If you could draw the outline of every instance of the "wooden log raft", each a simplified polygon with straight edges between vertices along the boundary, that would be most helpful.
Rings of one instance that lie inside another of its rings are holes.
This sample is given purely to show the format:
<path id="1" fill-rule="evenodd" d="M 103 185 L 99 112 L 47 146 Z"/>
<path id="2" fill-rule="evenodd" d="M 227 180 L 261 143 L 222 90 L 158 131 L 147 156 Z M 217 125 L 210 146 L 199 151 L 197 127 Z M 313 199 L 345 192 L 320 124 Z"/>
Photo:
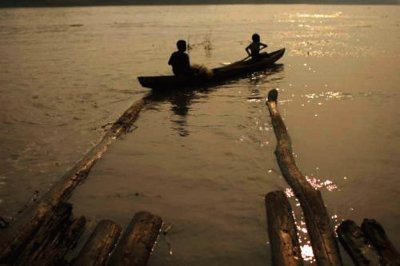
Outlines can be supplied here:
<path id="1" fill-rule="evenodd" d="M 271 192 L 266 195 L 265 200 L 269 237 L 271 246 L 272 264 L 275 266 L 299 266 L 304 264 L 301 256 L 301 250 L 297 236 L 297 232 L 290 204 L 284 193 L 281 191 L 274 191 L 276 192 Z"/>
<path id="2" fill-rule="evenodd" d="M 124 233 L 120 242 L 111 256 L 109 263 L 106 265 L 116 265 L 120 266 L 124 265 L 128 266 L 144 266 L 146 265 L 151 252 L 161 228 L 162 222 L 161 218 L 150 213 L 142 211 L 135 214 L 132 220 Z"/>
<path id="3" fill-rule="evenodd" d="M 49 191 L 37 202 L 28 208 L 15 222 L 5 229 L 0 230 L 0 263 L 9 263 L 12 258 L 28 244 L 34 234 L 42 225 L 46 217 L 53 215 L 55 210 L 60 203 L 68 199 L 75 188 L 87 178 L 91 169 L 95 164 L 103 155 L 108 149 L 111 144 L 122 134 L 127 131 L 132 124 L 137 118 L 144 104 L 142 100 L 135 103 L 115 122 L 99 144 L 96 146 L 80 161 L 56 183 L 54 187 Z"/>
<path id="4" fill-rule="evenodd" d="M 78 256 L 74 261 L 73 266 L 105 266 L 110 256 L 110 254 L 115 247 L 116 244 L 121 233 L 121 227 L 113 222 L 108 220 L 103 220 L 99 222 L 94 231 L 80 252 Z"/>
<path id="5" fill-rule="evenodd" d="M 277 140 L 277 144 L 275 152 L 279 166 L 284 177 L 292 189 L 299 201 L 303 211 L 308 232 L 311 242 L 314 254 L 318 265 L 342 265 L 342 262 L 337 243 L 335 239 L 334 231 L 327 211 L 323 202 L 320 191 L 313 188 L 308 182 L 296 165 L 293 155 L 291 141 L 285 125 L 278 110 L 277 103 L 278 91 L 274 89 L 269 92 L 267 104 Z"/>
<path id="6" fill-rule="evenodd" d="M 16 265 L 60 265 L 62 262 L 65 255 L 76 243 L 84 229 L 86 221 L 84 217 L 73 219 L 72 214 L 72 205 L 68 203 L 60 203 L 51 215 L 46 216 L 46 217 L 36 233 L 31 237 L 24 247 L 24 249 L 13 249 L 10 247 L 12 251 L 8 260 L 4 263 Z"/>
<path id="7" fill-rule="evenodd" d="M 380 265 L 380 257 L 377 250 L 372 246 L 368 239 L 359 226 L 357 226 L 355 222 L 351 220 L 344 220 L 339 226 L 336 231 L 337 231 L 338 237 L 342 245 L 348 253 L 352 259 L 355 265 Z"/>
<path id="8" fill-rule="evenodd" d="M 368 238 L 370 242 L 378 252 L 381 257 L 381 265 L 400 265 L 400 254 L 396 250 L 391 242 L 388 238 L 383 228 L 376 220 L 372 219 L 364 219 L 361 226 L 361 229 Z"/>

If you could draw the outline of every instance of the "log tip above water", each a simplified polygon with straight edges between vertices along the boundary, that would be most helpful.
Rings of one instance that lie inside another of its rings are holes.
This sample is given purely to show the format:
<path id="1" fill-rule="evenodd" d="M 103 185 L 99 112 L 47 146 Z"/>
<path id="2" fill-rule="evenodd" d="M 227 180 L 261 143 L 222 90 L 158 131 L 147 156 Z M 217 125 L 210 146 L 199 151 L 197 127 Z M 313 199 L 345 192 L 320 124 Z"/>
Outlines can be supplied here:
<path id="1" fill-rule="evenodd" d="M 111 256 L 108 265 L 119 265 L 142 266 L 146 265 L 161 228 L 162 222 L 162 218 L 145 211 L 141 211 L 136 213 L 124 233 L 116 249 Z"/>
<path id="2" fill-rule="evenodd" d="M 272 102 L 272 101 L 276 102 L 278 97 L 278 93 L 277 89 L 273 89 L 269 91 L 268 96 L 267 98 L 268 102 Z"/>

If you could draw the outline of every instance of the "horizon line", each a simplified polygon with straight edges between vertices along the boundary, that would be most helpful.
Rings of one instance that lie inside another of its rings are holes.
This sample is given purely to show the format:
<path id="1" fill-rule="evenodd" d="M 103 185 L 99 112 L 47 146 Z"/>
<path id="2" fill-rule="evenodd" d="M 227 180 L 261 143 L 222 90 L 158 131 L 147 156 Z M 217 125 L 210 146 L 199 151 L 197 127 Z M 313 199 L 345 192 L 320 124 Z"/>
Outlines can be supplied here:
<path id="1" fill-rule="evenodd" d="M 364 5 L 383 6 L 388 5 L 392 6 L 400 4 L 398 0 L 384 3 L 378 0 L 373 0 L 366 3 L 362 3 L 356 0 L 344 3 L 340 1 L 329 1 L 321 3 L 322 2 L 317 3 L 314 1 L 301 1 L 301 2 L 294 0 L 282 1 L 274 0 L 270 1 L 266 0 L 262 0 L 250 2 L 245 2 L 245 0 L 233 0 L 233 2 L 229 2 L 229 0 L 224 0 L 220 1 L 216 0 L 209 0 L 205 3 L 200 0 L 195 0 L 191 2 L 184 2 L 177 0 L 173 0 L 167 3 L 165 1 L 159 2 L 160 0 L 149 1 L 146 3 L 142 0 L 137 1 L 133 0 L 102 0 L 98 1 L 94 0 L 56 0 L 53 2 L 47 0 L 45 4 L 41 1 L 29 0 L 12 1 L 14 0 L 6 1 L 0 1 L 0 8 L 6 8 L 51 7 L 79 7 L 102 6 L 169 6 L 212 5 L 242 5 L 275 4 L 287 5 L 285 4 L 297 5 Z"/>

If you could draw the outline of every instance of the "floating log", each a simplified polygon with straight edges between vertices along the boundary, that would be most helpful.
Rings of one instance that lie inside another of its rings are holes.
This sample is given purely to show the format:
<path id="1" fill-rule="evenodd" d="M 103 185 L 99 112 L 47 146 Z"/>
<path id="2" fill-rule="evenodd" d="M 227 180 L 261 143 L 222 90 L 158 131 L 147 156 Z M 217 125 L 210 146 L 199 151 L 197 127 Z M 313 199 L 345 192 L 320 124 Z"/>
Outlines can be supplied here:
<path id="1" fill-rule="evenodd" d="M 116 265 L 120 266 L 124 265 L 135 266 L 144 266 L 146 265 L 151 252 L 159 233 L 162 223 L 161 218 L 150 213 L 142 211 L 135 214 L 122 237 L 120 242 L 111 256 L 108 265 Z"/>
<path id="2" fill-rule="evenodd" d="M 108 220 L 103 220 L 99 222 L 94 231 L 80 252 L 73 264 L 75 266 L 105 266 L 110 256 L 111 251 L 113 250 L 116 244 L 121 233 L 121 227 L 113 222 Z"/>
<path id="3" fill-rule="evenodd" d="M 140 100 L 132 105 L 112 126 L 100 143 L 96 146 L 80 161 L 55 184 L 52 189 L 47 192 L 41 199 L 29 208 L 11 225 L 7 228 L 0 231 L 0 263 L 6 263 L 22 250 L 36 232 L 40 228 L 47 216 L 51 215 L 60 203 L 66 200 L 70 197 L 73 190 L 82 182 L 87 178 L 91 169 L 95 164 L 103 155 L 107 151 L 109 147 L 118 137 L 129 129 L 138 116 L 144 104 L 144 100 Z"/>
<path id="4" fill-rule="evenodd" d="M 396 250 L 391 242 L 388 238 L 381 224 L 379 224 L 376 220 L 372 219 L 364 219 L 361 226 L 361 229 L 367 237 L 371 243 L 381 256 L 381 265 L 400 265 L 400 254 Z"/>
<path id="5" fill-rule="evenodd" d="M 320 191 L 313 188 L 308 182 L 304 176 L 297 167 L 293 156 L 291 140 L 277 106 L 278 91 L 274 89 L 269 92 L 267 104 L 277 140 L 277 144 L 275 152 L 278 164 L 284 177 L 292 189 L 296 197 L 298 198 L 303 211 L 314 254 L 318 265 L 342 265 L 342 262 L 337 243 L 335 239 L 334 231 L 322 198 Z"/>
<path id="6" fill-rule="evenodd" d="M 378 251 L 372 246 L 359 226 L 357 226 L 355 222 L 351 220 L 344 220 L 339 226 L 336 231 L 337 231 L 338 237 L 341 243 L 352 259 L 355 265 L 380 265 L 380 257 Z"/>
<path id="7" fill-rule="evenodd" d="M 304 264 L 301 256 L 301 250 L 297 236 L 297 232 L 290 204 L 284 193 L 281 191 L 269 192 L 265 197 L 265 201 L 269 236 L 271 246 L 272 262 L 273 266 L 299 266 Z"/>

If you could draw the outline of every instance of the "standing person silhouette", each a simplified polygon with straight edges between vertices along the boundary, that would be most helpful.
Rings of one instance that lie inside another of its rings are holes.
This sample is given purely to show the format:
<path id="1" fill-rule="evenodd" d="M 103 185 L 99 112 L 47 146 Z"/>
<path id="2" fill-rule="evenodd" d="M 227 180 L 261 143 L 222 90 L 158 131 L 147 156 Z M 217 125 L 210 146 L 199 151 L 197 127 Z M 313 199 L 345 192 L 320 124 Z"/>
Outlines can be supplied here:
<path id="1" fill-rule="evenodd" d="M 260 56 L 260 50 L 268 46 L 265 44 L 260 42 L 260 38 L 259 34 L 255 33 L 252 36 L 252 43 L 248 45 L 245 49 L 249 57 L 250 56 L 251 56 L 253 60 L 257 60 Z"/>
<path id="2" fill-rule="evenodd" d="M 191 69 L 189 57 L 187 53 L 185 53 L 187 45 L 185 40 L 179 40 L 176 45 L 178 50 L 172 53 L 168 62 L 168 64 L 172 66 L 172 70 L 175 75 L 178 76 L 187 76 L 192 75 L 192 69 Z"/>

